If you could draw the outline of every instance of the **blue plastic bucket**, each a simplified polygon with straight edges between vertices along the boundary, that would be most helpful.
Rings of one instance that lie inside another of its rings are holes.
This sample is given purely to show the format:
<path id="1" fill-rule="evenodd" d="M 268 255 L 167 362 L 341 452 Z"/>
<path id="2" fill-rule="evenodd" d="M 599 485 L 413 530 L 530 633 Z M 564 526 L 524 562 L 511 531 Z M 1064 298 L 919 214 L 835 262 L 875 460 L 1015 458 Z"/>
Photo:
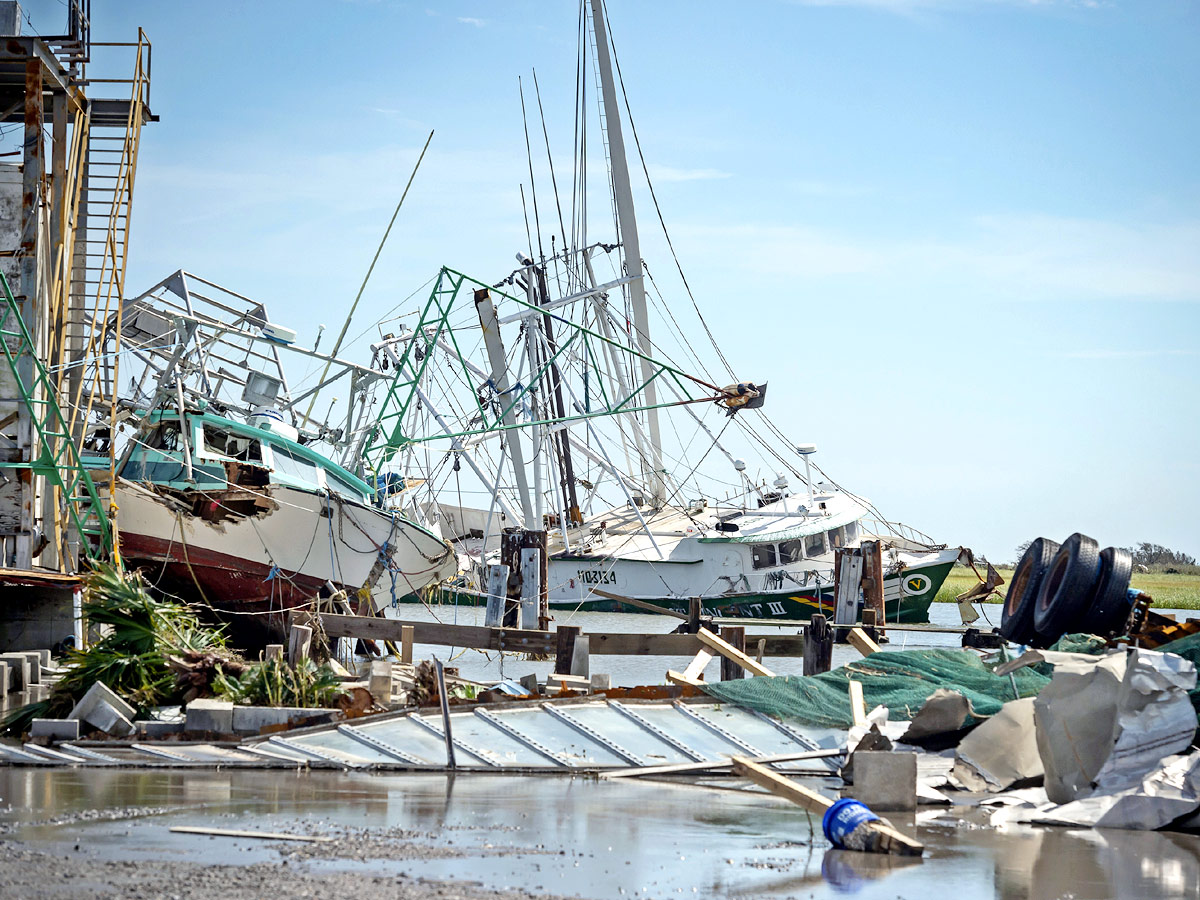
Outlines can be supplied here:
<path id="1" fill-rule="evenodd" d="M 844 848 L 844 838 L 864 823 L 880 819 L 868 807 L 855 799 L 845 798 L 834 803 L 824 814 L 822 825 L 825 836 L 835 847 Z"/>

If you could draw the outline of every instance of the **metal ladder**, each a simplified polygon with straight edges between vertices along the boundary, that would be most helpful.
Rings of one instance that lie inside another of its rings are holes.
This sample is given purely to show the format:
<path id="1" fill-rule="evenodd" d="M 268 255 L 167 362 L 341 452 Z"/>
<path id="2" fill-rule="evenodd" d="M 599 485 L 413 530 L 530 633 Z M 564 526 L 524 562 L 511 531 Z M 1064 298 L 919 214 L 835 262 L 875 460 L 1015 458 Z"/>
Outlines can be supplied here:
<path id="1" fill-rule="evenodd" d="M 45 478 L 49 486 L 57 492 L 56 505 L 65 512 L 87 558 L 95 559 L 113 550 L 112 532 L 104 507 L 89 473 L 83 463 L 78 447 L 68 430 L 51 381 L 38 355 L 36 347 L 6 278 L 0 273 L 4 304 L 0 311 L 0 347 L 36 437 L 36 457 L 32 451 L 29 462 L 0 462 L 0 469 L 26 469 Z M 60 547 L 60 559 L 66 560 L 74 556 Z M 70 535 L 56 536 L 66 543 Z"/>

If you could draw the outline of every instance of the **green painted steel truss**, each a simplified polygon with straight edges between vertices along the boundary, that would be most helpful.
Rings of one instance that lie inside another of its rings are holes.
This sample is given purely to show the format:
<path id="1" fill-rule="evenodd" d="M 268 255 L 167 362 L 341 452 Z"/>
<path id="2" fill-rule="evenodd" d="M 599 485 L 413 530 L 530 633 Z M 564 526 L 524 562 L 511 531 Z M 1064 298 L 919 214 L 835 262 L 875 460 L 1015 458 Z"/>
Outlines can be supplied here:
<path id="1" fill-rule="evenodd" d="M 363 446 L 362 457 L 366 470 L 378 473 L 399 449 L 406 445 L 438 440 L 459 439 L 500 431 L 552 425 L 694 403 L 715 402 L 725 398 L 721 389 L 597 332 L 444 266 L 438 275 L 411 339 L 407 341 L 372 431 Z M 535 319 L 549 314 L 557 331 L 555 351 L 544 353 L 535 372 L 497 396 L 497 402 L 485 401 L 487 387 L 496 388 L 487 378 L 481 385 L 477 372 L 467 364 L 450 318 L 465 293 L 472 303 L 471 289 L 483 289 L 531 314 L 524 321 L 532 326 Z M 477 387 L 470 427 L 423 435 L 406 433 L 405 425 L 426 375 L 435 357 L 460 370 L 456 375 Z M 546 404 L 530 404 L 531 394 L 541 389 L 552 369 L 566 370 L 568 360 L 575 371 L 581 371 L 587 404 L 564 417 L 540 417 L 529 414 L 531 408 L 546 409 Z M 631 372 L 644 360 L 650 363 L 651 375 L 624 392 L 614 391 L 608 373 L 602 371 L 602 357 L 605 352 L 619 354 L 629 360 Z M 650 404 L 645 394 L 648 384 L 668 382 L 678 400 Z M 513 425 L 503 421 L 512 412 L 518 416 Z M 443 353 L 439 343 L 455 352 Z"/>

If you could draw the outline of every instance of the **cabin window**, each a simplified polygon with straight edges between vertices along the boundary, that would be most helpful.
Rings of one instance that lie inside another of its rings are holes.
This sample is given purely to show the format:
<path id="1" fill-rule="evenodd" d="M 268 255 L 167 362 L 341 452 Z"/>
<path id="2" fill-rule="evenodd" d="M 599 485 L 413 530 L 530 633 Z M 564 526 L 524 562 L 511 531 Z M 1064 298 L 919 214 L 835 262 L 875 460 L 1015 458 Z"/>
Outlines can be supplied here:
<path id="1" fill-rule="evenodd" d="M 275 473 L 282 476 L 289 481 L 294 481 L 315 489 L 319 487 L 318 466 L 307 459 L 294 455 L 279 447 L 272 445 L 271 449 Z"/>
<path id="2" fill-rule="evenodd" d="M 152 430 L 134 447 L 120 474 L 128 480 L 161 484 L 170 484 L 186 482 L 187 474 L 184 438 L 177 422 L 164 422 Z M 205 465 L 199 460 L 193 460 L 192 475 L 197 487 L 223 487 L 226 483 L 223 468 L 218 464 Z"/>
<path id="3" fill-rule="evenodd" d="M 825 553 L 824 533 L 816 533 L 806 537 L 805 542 L 805 548 L 806 556 L 811 559 L 818 557 Z"/>
<path id="4" fill-rule="evenodd" d="M 845 538 L 846 545 L 852 544 L 858 537 L 858 527 L 856 522 L 851 522 L 844 526 Z"/>
<path id="5" fill-rule="evenodd" d="M 844 545 L 844 536 L 842 528 L 836 528 L 828 531 L 829 543 L 832 549 L 841 549 Z"/>
<path id="6" fill-rule="evenodd" d="M 752 554 L 752 567 L 756 569 L 769 568 L 777 565 L 776 548 L 774 544 L 757 544 L 752 546 L 751 550 Z"/>
<path id="7" fill-rule="evenodd" d="M 799 539 L 796 540 L 786 541 L 779 544 L 779 558 L 781 564 L 787 564 L 800 562 L 803 557 L 803 541 Z"/>
<path id="8" fill-rule="evenodd" d="M 327 469 L 325 471 L 326 483 L 329 489 L 335 493 L 343 497 L 362 503 L 364 499 L 363 491 L 358 487 L 352 484 Z"/>
<path id="9" fill-rule="evenodd" d="M 261 442 L 256 438 L 243 436 L 206 424 L 203 428 L 204 447 L 207 452 L 241 461 L 262 464 L 262 455 Z"/>

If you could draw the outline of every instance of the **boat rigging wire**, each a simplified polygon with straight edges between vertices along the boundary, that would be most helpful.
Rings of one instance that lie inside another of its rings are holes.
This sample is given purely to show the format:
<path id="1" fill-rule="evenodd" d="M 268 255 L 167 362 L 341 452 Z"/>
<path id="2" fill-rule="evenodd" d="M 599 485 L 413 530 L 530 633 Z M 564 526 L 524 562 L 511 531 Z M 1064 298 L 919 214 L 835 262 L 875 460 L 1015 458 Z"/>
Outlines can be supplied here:
<path id="1" fill-rule="evenodd" d="M 355 312 L 396 220 L 434 134 L 431 130 L 386 229 L 357 294 L 351 306 L 337 340 L 329 356 L 336 358 Z M 311 420 L 311 415 L 319 390 L 313 393 L 305 416 L 305 420 Z M 320 380 L 322 383 L 328 375 L 330 363 L 327 361 Z"/>

